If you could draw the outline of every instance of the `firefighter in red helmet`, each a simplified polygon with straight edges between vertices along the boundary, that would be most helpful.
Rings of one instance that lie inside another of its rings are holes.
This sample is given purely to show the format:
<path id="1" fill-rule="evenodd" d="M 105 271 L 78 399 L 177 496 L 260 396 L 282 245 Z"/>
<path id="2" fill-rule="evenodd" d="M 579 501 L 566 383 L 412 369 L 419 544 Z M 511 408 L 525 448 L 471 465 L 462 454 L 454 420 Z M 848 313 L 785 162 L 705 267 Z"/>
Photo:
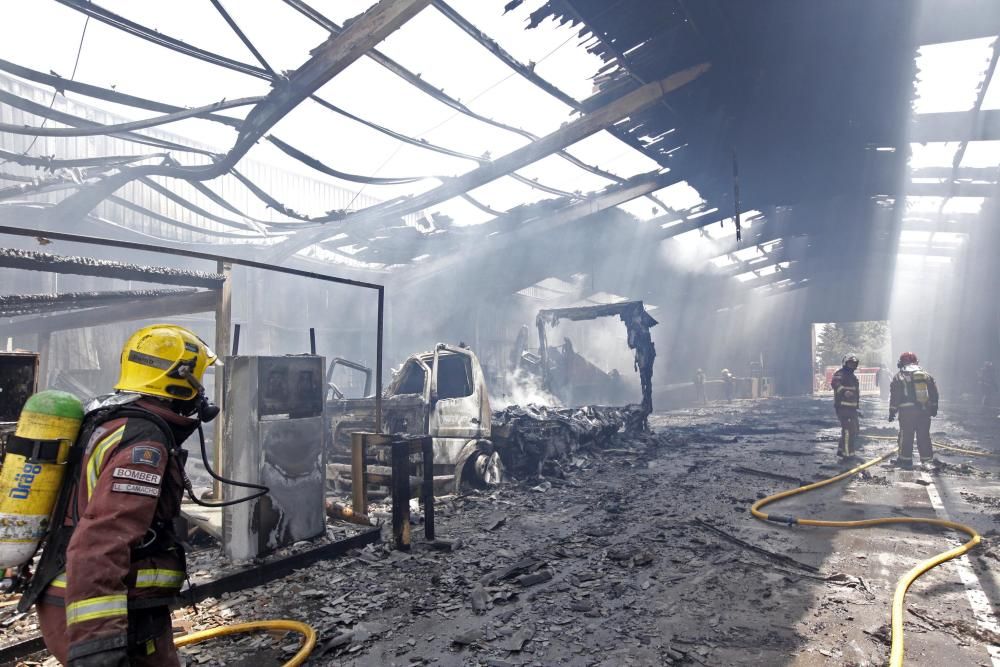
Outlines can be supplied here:
<path id="1" fill-rule="evenodd" d="M 859 432 L 860 428 L 859 419 L 860 384 L 855 372 L 859 365 L 859 358 L 851 353 L 844 357 L 842 368 L 836 371 L 832 377 L 831 384 L 834 391 L 834 407 L 842 427 L 837 456 L 844 458 L 851 458 L 857 455 Z"/>
<path id="2" fill-rule="evenodd" d="M 890 389 L 890 403 L 889 422 L 893 421 L 898 413 L 900 426 L 898 465 L 904 469 L 913 469 L 913 444 L 916 439 L 921 462 L 926 468 L 934 468 L 936 464 L 930 434 L 931 418 L 937 415 L 939 399 L 938 388 L 932 376 L 918 365 L 918 359 L 913 352 L 904 352 L 899 359 L 898 365 L 899 371 L 893 379 Z"/>

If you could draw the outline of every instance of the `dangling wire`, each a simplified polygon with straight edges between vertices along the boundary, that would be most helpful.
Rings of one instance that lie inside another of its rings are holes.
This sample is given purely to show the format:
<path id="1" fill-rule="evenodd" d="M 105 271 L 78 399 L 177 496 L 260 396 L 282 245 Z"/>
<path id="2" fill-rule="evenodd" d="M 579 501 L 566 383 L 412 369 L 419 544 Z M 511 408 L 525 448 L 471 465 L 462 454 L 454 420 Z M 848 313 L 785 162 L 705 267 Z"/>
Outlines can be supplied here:
<path id="1" fill-rule="evenodd" d="M 734 198 L 735 213 L 734 217 L 736 230 L 736 239 L 739 243 L 742 239 L 740 209 L 740 199 L 739 178 L 737 156 L 734 148 L 732 152 L 733 160 L 733 176 Z"/>
<path id="2" fill-rule="evenodd" d="M 84 24 L 79 42 L 74 64 L 71 75 L 70 80 L 74 80 L 76 75 L 77 70 L 81 55 L 85 37 L 89 23 L 90 17 L 87 16 Z M 40 136 L 36 135 L 21 155 L 27 156 L 37 141 Z M 49 105 L 49 109 L 52 109 L 59 94 L 59 90 L 55 90 Z M 47 122 L 48 118 L 44 118 L 40 127 L 44 128 Z"/>

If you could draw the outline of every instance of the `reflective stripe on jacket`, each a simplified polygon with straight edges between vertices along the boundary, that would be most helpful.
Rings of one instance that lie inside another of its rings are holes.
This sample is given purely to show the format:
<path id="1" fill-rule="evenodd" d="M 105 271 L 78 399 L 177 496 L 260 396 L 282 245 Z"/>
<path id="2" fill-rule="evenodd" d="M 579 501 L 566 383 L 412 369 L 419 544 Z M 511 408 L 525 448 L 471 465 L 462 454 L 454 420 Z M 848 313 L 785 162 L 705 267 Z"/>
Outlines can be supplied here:
<path id="1" fill-rule="evenodd" d="M 150 419 L 132 416 L 115 418 L 98 425 L 87 442 L 66 525 L 74 527 L 66 553 L 66 568 L 44 592 L 43 603 L 65 605 L 66 635 L 71 656 L 75 646 L 125 641 L 128 633 L 128 608 L 166 605 L 176 596 L 185 578 L 183 552 L 164 536 L 179 512 L 183 488 L 181 472 L 170 452 L 170 437 Z M 138 406 L 163 418 L 180 442 L 189 435 L 198 422 L 177 415 L 157 405 L 141 401 Z M 162 535 L 155 534 L 158 526 Z"/>
<path id="2" fill-rule="evenodd" d="M 850 369 L 844 367 L 835 372 L 831 380 L 831 385 L 834 391 L 834 405 L 836 409 L 847 409 L 851 410 L 859 408 L 860 384 L 858 378 Z"/>

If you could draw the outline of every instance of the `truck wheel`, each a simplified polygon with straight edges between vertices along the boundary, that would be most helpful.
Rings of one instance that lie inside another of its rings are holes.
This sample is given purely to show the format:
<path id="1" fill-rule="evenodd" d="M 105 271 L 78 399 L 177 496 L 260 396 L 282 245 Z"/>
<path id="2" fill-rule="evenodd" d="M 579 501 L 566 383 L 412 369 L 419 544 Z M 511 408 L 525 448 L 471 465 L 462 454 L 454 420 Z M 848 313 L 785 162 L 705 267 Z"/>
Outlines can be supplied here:
<path id="1" fill-rule="evenodd" d="M 498 485 L 504 478 L 504 468 L 499 456 L 496 452 L 488 453 L 476 452 L 466 459 L 460 470 L 456 470 L 456 493 L 476 489 L 484 489 Z"/>

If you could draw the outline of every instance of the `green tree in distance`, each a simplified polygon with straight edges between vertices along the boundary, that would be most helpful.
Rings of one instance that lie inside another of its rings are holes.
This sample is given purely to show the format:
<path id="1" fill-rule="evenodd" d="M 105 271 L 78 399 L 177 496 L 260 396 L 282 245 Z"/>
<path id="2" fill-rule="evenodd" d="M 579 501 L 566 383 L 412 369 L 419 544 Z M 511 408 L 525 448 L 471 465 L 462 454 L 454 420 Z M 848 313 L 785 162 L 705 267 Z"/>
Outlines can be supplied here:
<path id="1" fill-rule="evenodd" d="M 868 321 L 864 322 L 837 323 L 825 324 L 819 334 L 817 345 L 817 361 L 821 368 L 828 366 L 839 366 L 846 354 L 851 353 L 858 355 L 861 365 L 868 367 L 876 366 L 885 360 L 882 357 L 888 334 L 888 326 L 885 322 Z"/>

